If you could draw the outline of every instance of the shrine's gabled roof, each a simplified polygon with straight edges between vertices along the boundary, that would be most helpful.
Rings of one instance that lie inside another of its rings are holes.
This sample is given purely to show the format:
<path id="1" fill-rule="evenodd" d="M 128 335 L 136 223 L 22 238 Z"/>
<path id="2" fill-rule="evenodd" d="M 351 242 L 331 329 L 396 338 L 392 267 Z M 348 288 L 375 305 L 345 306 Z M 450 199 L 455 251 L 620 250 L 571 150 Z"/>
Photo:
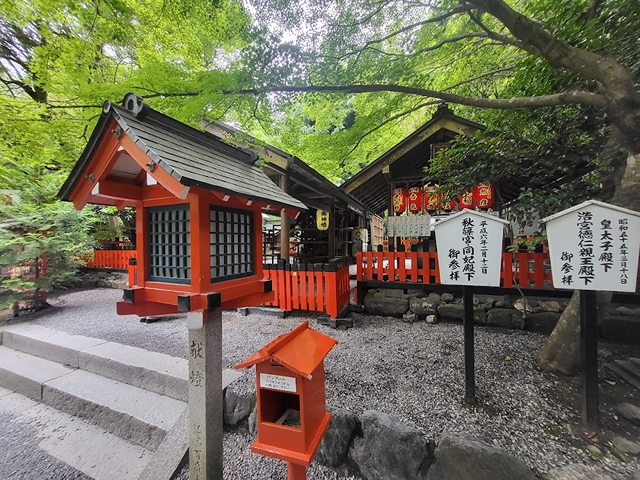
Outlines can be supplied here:
<path id="1" fill-rule="evenodd" d="M 246 359 L 238 364 L 233 368 L 247 368 L 264 361 L 271 360 L 283 366 L 291 371 L 308 379 L 312 379 L 312 374 L 321 363 L 329 352 L 338 342 L 334 339 L 312 329 L 308 328 L 308 321 L 305 321 L 293 330 L 278 337 Z"/>
<path id="2" fill-rule="evenodd" d="M 156 164 L 185 186 L 196 186 L 275 205 L 297 209 L 307 209 L 302 202 L 284 192 L 254 163 L 257 158 L 252 152 L 226 143 L 212 134 L 195 129 L 155 110 L 143 103 L 140 98 L 130 94 L 125 97 L 125 104 L 130 108 L 124 108 L 109 102 L 105 102 L 102 114 L 82 155 L 58 194 L 63 200 L 68 200 L 75 183 L 90 160 L 107 128 L 115 121 L 125 134 Z M 132 96 L 139 102 L 132 107 L 127 103 Z"/>

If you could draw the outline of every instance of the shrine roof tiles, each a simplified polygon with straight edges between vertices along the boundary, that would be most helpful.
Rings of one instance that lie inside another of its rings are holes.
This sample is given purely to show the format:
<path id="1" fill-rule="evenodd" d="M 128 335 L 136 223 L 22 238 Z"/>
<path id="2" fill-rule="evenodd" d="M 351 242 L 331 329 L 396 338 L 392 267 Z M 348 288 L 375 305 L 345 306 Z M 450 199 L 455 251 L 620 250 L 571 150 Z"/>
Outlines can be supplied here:
<path id="1" fill-rule="evenodd" d="M 235 366 L 234 368 L 248 368 L 256 364 L 269 360 L 273 361 L 283 366 L 291 371 L 308 379 L 312 379 L 312 374 L 321 363 L 329 352 L 338 342 L 332 338 L 327 336 L 308 327 L 308 321 L 301 324 L 293 330 L 276 338 L 249 357 Z"/>
<path id="2" fill-rule="evenodd" d="M 298 209 L 307 209 L 303 203 L 280 189 L 255 163 L 256 155 L 250 151 L 226 143 L 212 134 L 195 129 L 155 110 L 145 105 L 141 111 L 136 113 L 107 101 L 100 119 L 90 141 L 80 160 L 63 186 L 60 193 L 62 198 L 67 199 L 75 181 L 89 160 L 98 140 L 113 118 L 131 139 L 147 154 L 149 158 L 185 186 L 196 186 L 271 204 Z"/>

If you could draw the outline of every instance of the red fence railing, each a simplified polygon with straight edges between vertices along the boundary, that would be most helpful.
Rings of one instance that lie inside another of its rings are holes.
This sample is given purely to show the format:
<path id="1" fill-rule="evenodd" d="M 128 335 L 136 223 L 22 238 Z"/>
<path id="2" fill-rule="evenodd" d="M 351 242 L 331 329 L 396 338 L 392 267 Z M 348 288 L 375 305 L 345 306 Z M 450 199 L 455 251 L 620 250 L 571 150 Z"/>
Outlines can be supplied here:
<path id="1" fill-rule="evenodd" d="M 118 269 L 116 270 L 127 270 L 129 265 L 129 259 L 135 258 L 136 252 L 135 250 L 95 250 L 94 253 L 93 258 L 87 261 L 86 267 L 91 268 Z"/>
<path id="2" fill-rule="evenodd" d="M 436 252 L 362 252 L 357 254 L 357 281 L 374 280 L 392 282 L 433 284 L 440 284 L 440 277 Z M 520 288 L 552 288 L 549 255 L 545 253 L 502 253 L 501 287 L 510 288 L 517 284 Z"/>
<path id="3" fill-rule="evenodd" d="M 299 310 L 324 312 L 332 318 L 337 318 L 341 309 L 348 304 L 350 299 L 349 276 L 349 266 L 348 259 L 335 259 L 326 264 L 291 264 L 264 265 L 264 277 L 271 279 L 274 293 L 274 300 L 268 304 L 286 311 Z"/>

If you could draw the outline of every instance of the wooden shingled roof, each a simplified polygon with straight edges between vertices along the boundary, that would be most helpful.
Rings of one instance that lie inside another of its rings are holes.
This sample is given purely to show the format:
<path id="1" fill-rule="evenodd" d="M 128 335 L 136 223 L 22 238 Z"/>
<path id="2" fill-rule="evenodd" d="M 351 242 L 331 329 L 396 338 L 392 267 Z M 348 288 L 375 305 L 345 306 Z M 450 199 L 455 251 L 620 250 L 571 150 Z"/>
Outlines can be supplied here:
<path id="1" fill-rule="evenodd" d="M 198 130 L 180 122 L 151 108 L 134 95 L 130 94 L 125 97 L 125 108 L 108 101 L 103 105 L 103 112 L 83 153 L 67 180 L 62 187 L 59 195 L 64 200 L 68 200 L 74 185 L 89 162 L 104 132 L 113 120 L 146 154 L 151 160 L 185 186 L 196 186 L 267 203 L 300 210 L 307 208 L 303 203 L 280 189 L 255 163 L 257 156 L 250 151 L 226 143 L 216 136 Z"/>

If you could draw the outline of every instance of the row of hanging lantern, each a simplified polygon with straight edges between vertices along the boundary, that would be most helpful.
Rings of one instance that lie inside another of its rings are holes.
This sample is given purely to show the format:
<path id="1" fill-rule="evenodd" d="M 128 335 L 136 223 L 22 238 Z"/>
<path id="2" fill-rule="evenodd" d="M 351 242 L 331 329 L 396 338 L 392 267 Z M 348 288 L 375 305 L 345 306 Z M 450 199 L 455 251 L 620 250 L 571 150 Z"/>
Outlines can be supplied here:
<path id="1" fill-rule="evenodd" d="M 453 198 L 445 199 L 444 194 L 436 191 L 437 187 L 433 185 L 425 185 L 424 187 L 398 188 L 394 188 L 392 196 L 394 214 L 400 214 L 408 210 L 409 213 L 416 214 L 424 212 L 433 213 L 438 211 L 449 212 L 457 208 L 462 209 L 472 209 L 477 208 L 483 210 L 493 208 L 494 200 L 494 194 L 493 185 L 488 182 L 474 186 L 471 190 L 467 191 L 458 198 Z"/>

